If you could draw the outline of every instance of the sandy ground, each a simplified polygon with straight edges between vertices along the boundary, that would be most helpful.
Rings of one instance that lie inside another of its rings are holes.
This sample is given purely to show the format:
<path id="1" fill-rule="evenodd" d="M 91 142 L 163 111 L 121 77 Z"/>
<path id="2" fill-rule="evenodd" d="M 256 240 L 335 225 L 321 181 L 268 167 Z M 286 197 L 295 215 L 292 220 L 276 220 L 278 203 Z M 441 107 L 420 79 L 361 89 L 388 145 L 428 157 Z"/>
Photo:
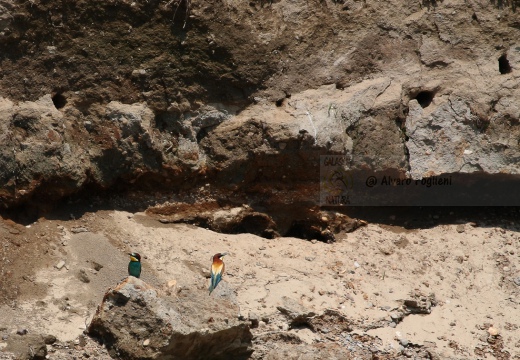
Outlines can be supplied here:
<path id="1" fill-rule="evenodd" d="M 340 234 L 336 243 L 329 244 L 292 238 L 265 239 L 250 234 L 226 235 L 184 224 L 163 224 L 143 213 L 105 210 L 85 213 L 77 219 L 42 219 L 25 227 L 3 220 L 3 230 L 17 228 L 3 241 L 4 274 L 25 273 L 26 284 L 20 287 L 18 296 L 0 305 L 0 359 L 10 340 L 15 340 L 19 329 L 27 329 L 28 333 L 53 334 L 60 345 L 49 346 L 49 358 L 62 359 L 64 352 L 86 344 L 81 335 L 106 290 L 125 277 L 129 251 L 139 252 L 143 257 L 143 280 L 159 287 L 174 279 L 178 287 L 207 284 L 211 257 L 214 253 L 228 251 L 224 280 L 236 291 L 242 316 L 253 314 L 263 320 L 253 332 L 284 331 L 292 333 L 308 344 L 329 341 L 308 329 L 288 329 L 284 318 L 277 309 L 287 297 L 318 313 L 334 308 L 356 323 L 353 333 L 371 335 L 381 339 L 378 345 L 382 349 L 398 351 L 403 344 L 432 345 L 440 358 L 475 359 L 520 359 L 520 263 L 520 233 L 512 222 L 499 227 L 460 221 L 456 223 L 412 230 L 396 226 L 371 224 L 348 234 Z M 392 323 L 392 317 L 405 301 L 421 295 L 434 299 L 430 314 L 411 314 Z M 28 247 L 36 237 L 41 238 L 36 252 L 21 263 L 10 250 L 18 238 L 27 239 Z M 490 326 L 498 330 L 502 346 L 494 349 L 487 340 Z M 102 349 L 96 349 L 99 359 L 110 358 Z M 61 260 L 65 264 L 58 270 Z"/>

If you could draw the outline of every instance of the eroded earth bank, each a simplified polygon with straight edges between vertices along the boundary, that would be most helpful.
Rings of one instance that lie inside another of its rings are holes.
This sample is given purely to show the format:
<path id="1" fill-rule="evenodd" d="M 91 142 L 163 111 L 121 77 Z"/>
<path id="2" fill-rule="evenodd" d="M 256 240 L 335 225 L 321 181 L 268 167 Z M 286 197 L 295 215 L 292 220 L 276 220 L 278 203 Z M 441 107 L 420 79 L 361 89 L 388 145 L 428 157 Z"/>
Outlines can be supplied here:
<path id="1" fill-rule="evenodd" d="M 517 205 L 519 180 L 520 18 L 515 1 L 348 1 L 195 1 L 4 1 L 0 2 L 0 192 L 1 222 L 0 305 L 2 309 L 0 357 L 45 358 L 200 358 L 303 359 L 484 358 L 513 359 L 519 357 L 518 293 L 520 289 L 518 219 L 516 207 L 493 209 L 362 207 L 341 206 L 319 207 L 321 156 L 341 156 L 355 205 Z M 392 185 L 368 201 L 365 183 L 356 181 L 372 176 L 419 181 L 435 177 L 461 179 L 473 193 L 446 190 L 422 203 L 425 193 L 410 195 L 410 187 L 388 199 Z M 229 250 L 225 279 L 211 297 L 206 296 L 210 255 Z M 143 254 L 143 280 L 125 280 L 129 250 Z"/>

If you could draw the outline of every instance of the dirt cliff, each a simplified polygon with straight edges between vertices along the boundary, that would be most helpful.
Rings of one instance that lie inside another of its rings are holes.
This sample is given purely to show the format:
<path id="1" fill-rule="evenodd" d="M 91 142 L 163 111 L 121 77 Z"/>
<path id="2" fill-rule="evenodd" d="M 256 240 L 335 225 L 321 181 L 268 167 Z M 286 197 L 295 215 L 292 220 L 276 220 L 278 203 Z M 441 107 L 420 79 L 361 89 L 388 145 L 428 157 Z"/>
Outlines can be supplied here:
<path id="1" fill-rule="evenodd" d="M 319 155 L 345 154 L 350 171 L 393 172 L 416 179 L 434 175 L 465 173 L 501 177 L 509 173 L 516 182 L 518 150 L 518 69 L 520 65 L 519 16 L 511 3 L 489 1 L 391 1 L 276 1 L 272 2 L 122 1 L 2 1 L 1 64 L 0 91 L 2 98 L 1 194 L 4 208 L 30 203 L 42 205 L 78 192 L 122 187 L 135 189 L 193 191 L 210 182 L 213 194 L 223 202 L 235 195 L 235 202 L 274 209 L 269 203 L 284 203 L 264 189 L 280 188 L 282 194 L 298 188 L 287 200 L 298 204 L 314 202 L 319 190 Z"/>
<path id="2" fill-rule="evenodd" d="M 395 357 L 515 358 L 519 340 L 514 332 L 520 326 L 507 316 L 518 308 L 518 241 L 517 212 L 473 216 L 392 209 L 382 213 L 342 207 L 320 207 L 322 156 L 340 156 L 344 172 L 339 175 L 357 205 L 518 205 L 520 113 L 520 16 L 516 0 L 410 0 L 252 0 L 94 1 L 0 0 L 0 118 L 1 302 L 5 323 L 0 323 L 1 348 L 35 357 L 46 349 L 57 359 L 75 356 L 109 356 L 106 350 L 80 335 L 105 289 L 120 280 L 125 264 L 120 252 L 139 248 L 150 256 L 150 280 L 155 287 L 184 276 L 199 290 L 207 286 L 197 250 L 207 258 L 215 246 L 233 246 L 243 257 L 229 275 L 243 309 L 251 312 L 240 317 L 253 327 L 253 358 L 294 358 L 294 345 L 303 346 L 306 358 Z M 427 180 L 437 176 L 450 181 L 450 187 L 429 186 Z M 181 253 L 173 264 L 169 256 L 172 249 Z M 365 179 L 375 179 L 379 187 L 365 186 Z M 422 186 L 400 186 L 403 179 Z M 197 225 L 210 230 L 194 229 L 185 224 Z M 313 273 L 316 258 L 321 268 Z M 417 217 L 427 221 L 411 225 Z M 143 224 L 133 222 L 136 213 Z"/>

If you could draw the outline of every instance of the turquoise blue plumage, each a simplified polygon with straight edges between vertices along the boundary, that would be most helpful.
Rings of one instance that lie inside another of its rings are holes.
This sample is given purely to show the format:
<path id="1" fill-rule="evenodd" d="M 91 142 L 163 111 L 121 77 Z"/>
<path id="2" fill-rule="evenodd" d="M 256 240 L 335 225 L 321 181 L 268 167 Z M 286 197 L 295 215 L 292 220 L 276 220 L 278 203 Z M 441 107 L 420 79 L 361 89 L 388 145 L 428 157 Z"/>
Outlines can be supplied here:
<path id="1" fill-rule="evenodd" d="M 141 267 L 141 258 L 140 254 L 136 253 L 130 253 L 130 261 L 128 265 L 128 272 L 129 276 L 133 276 L 137 278 L 139 278 L 141 273 L 142 268 Z"/>

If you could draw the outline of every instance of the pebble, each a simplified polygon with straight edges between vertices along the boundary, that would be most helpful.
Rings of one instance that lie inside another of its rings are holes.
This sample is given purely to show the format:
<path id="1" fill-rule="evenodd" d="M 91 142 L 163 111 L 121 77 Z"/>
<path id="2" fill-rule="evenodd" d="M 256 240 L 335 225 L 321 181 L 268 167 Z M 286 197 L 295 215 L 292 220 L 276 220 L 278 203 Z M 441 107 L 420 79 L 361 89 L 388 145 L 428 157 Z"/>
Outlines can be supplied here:
<path id="1" fill-rule="evenodd" d="M 520 286 L 520 277 L 516 277 L 518 278 L 513 279 L 513 283 L 518 286 Z"/>
<path id="2" fill-rule="evenodd" d="M 388 325 L 392 328 L 394 328 L 398 325 L 394 322 L 392 322 Z"/>
<path id="3" fill-rule="evenodd" d="M 80 269 L 77 276 L 78 276 L 79 280 L 83 282 L 84 283 L 90 283 L 90 280 L 85 270 L 84 269 Z"/>
<path id="4" fill-rule="evenodd" d="M 8 340 L 9 336 L 7 335 L 3 335 L 2 338 L 2 340 L 5 340 L 3 341 Z"/>
<path id="5" fill-rule="evenodd" d="M 458 233 L 462 233 L 465 232 L 465 228 L 463 224 L 459 224 L 458 226 L 457 224 L 456 230 Z"/>
<path id="6" fill-rule="evenodd" d="M 355 268 L 359 268 L 361 265 L 356 261 L 355 263 L 354 261 L 354 266 Z"/>
<path id="7" fill-rule="evenodd" d="M 253 312 L 249 312 L 248 317 L 248 318 L 251 322 L 251 328 L 255 328 L 259 326 L 259 317 Z"/>
<path id="8" fill-rule="evenodd" d="M 16 333 L 19 335 L 26 335 L 28 332 L 28 330 L 26 329 L 18 329 Z"/>
<path id="9" fill-rule="evenodd" d="M 312 239 L 311 242 L 312 244 L 316 244 L 317 242 L 317 240 L 316 239 Z"/>
<path id="10" fill-rule="evenodd" d="M 395 322 L 400 321 L 398 320 L 402 319 L 402 314 L 401 314 L 397 312 L 394 312 L 390 313 L 390 315 L 391 319 Z"/>
<path id="11" fill-rule="evenodd" d="M 403 338 L 399 340 L 401 345 L 404 347 L 408 346 L 409 342 L 407 339 Z"/>
<path id="12" fill-rule="evenodd" d="M 504 267 L 503 268 L 504 273 L 505 272 L 509 272 L 510 270 L 510 268 L 506 266 Z"/>
<path id="13" fill-rule="evenodd" d="M 74 233 L 89 232 L 88 228 L 84 227 L 75 227 L 77 228 L 73 228 L 72 227 L 71 232 Z"/>
<path id="14" fill-rule="evenodd" d="M 147 340 L 144 340 L 142 345 L 144 346 L 142 347 L 145 347 L 149 345 L 150 343 L 150 339 L 146 339 Z"/>
<path id="15" fill-rule="evenodd" d="M 495 327 L 491 326 L 488 330 L 489 335 L 493 336 L 497 336 L 499 335 L 499 331 Z"/>
<path id="16" fill-rule="evenodd" d="M 96 262 L 92 261 L 92 265 L 94 269 L 94 270 L 99 271 L 103 268 L 103 265 L 100 264 Z"/>
<path id="17" fill-rule="evenodd" d="M 45 344 L 50 345 L 54 344 L 57 340 L 57 338 L 53 335 L 48 335 L 44 337 L 44 340 Z"/>
<path id="18" fill-rule="evenodd" d="M 62 260 L 58 262 L 55 266 L 58 270 L 60 270 L 64 267 L 65 263 L 66 262 Z"/>

